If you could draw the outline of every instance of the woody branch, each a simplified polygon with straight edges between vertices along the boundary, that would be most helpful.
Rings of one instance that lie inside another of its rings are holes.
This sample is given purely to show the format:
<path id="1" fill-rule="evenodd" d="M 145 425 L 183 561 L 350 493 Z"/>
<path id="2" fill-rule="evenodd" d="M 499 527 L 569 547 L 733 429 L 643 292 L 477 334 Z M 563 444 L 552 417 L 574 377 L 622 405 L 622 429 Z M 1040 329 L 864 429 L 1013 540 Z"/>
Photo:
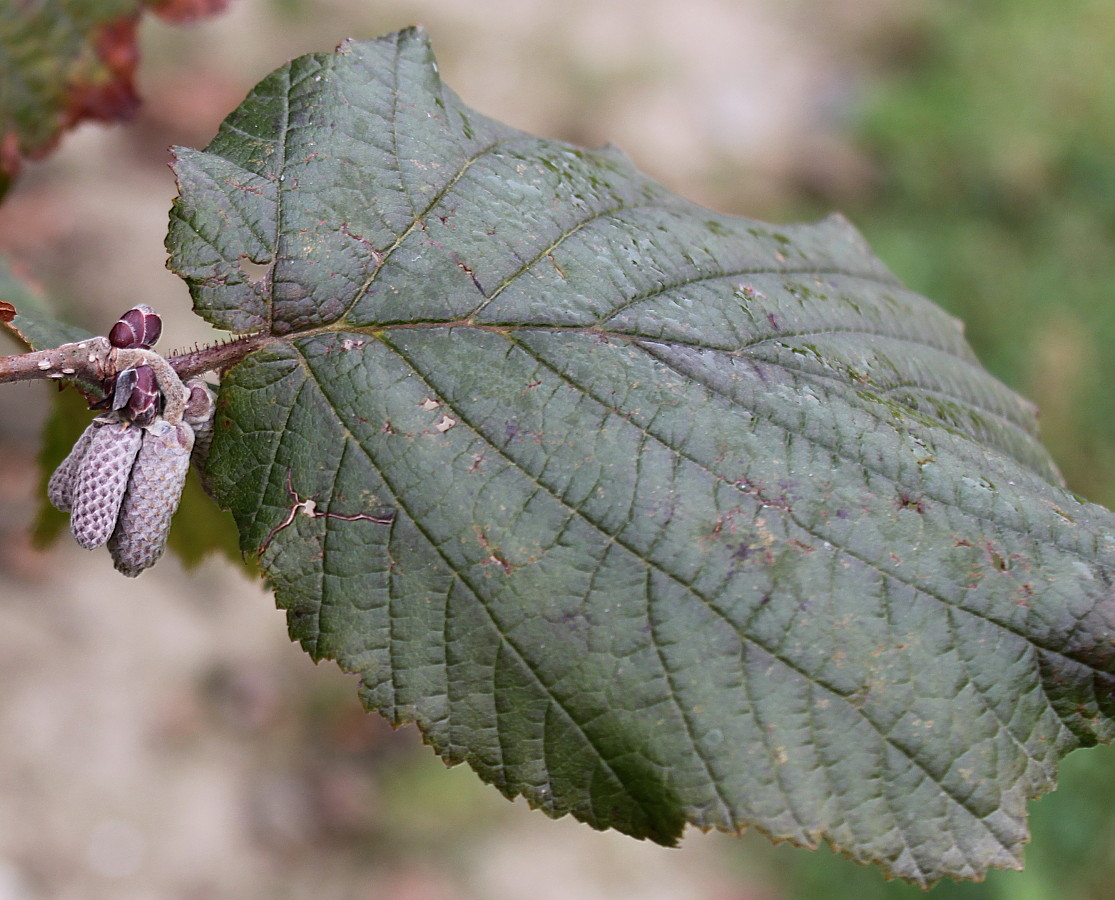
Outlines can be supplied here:
<path id="1" fill-rule="evenodd" d="M 164 418 L 173 424 L 180 422 L 189 394 L 180 377 L 168 361 L 150 349 L 114 348 L 106 337 L 94 337 L 82 341 L 63 345 L 56 348 L 0 358 L 0 383 L 37 379 L 73 379 L 98 383 L 126 369 L 144 365 L 152 368 L 164 399 Z"/>
<path id="2" fill-rule="evenodd" d="M 151 366 L 166 400 L 165 416 L 169 421 L 173 415 L 181 416 L 181 403 L 177 398 L 183 395 L 182 382 L 205 372 L 225 369 L 273 339 L 266 335 L 249 335 L 227 343 L 175 355 L 165 358 L 152 350 L 113 347 L 106 337 L 95 337 L 54 348 L 0 358 L 0 383 L 39 379 L 68 379 L 97 384 L 126 369 L 141 365 Z"/>

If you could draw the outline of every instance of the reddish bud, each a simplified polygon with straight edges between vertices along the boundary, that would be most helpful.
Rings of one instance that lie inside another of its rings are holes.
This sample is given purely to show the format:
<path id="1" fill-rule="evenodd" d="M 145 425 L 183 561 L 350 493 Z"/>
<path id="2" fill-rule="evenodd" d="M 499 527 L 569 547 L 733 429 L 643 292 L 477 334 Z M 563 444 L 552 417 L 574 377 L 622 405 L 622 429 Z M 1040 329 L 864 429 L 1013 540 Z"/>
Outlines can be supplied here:
<path id="1" fill-rule="evenodd" d="M 158 415 L 161 397 L 154 371 L 148 366 L 139 366 L 119 373 L 116 379 L 112 409 L 121 411 L 123 417 L 141 428 L 152 424 Z"/>
<path id="2" fill-rule="evenodd" d="M 190 391 L 183 415 L 183 420 L 192 427 L 196 434 L 200 428 L 211 427 L 214 411 L 216 397 L 212 389 L 201 378 L 191 378 L 185 385 Z"/>
<path id="3" fill-rule="evenodd" d="M 113 326 L 108 335 L 112 347 L 124 349 L 150 349 L 160 337 L 162 325 L 161 319 L 150 306 L 140 304 L 127 311 Z"/>
<path id="4" fill-rule="evenodd" d="M 206 466 L 210 447 L 214 437 L 214 420 L 216 396 L 212 389 L 200 378 L 192 378 L 185 384 L 191 391 L 182 420 L 194 431 L 194 440 L 192 460 L 200 476 L 203 488 L 210 496 L 214 496 L 212 480 L 207 471 Z"/>

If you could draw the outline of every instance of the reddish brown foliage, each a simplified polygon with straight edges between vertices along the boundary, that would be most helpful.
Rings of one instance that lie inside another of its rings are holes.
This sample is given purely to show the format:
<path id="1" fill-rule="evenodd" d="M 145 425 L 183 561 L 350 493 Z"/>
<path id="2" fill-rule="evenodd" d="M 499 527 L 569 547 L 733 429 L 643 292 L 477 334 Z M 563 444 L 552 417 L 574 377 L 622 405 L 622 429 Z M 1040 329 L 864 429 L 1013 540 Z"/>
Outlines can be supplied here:
<path id="1" fill-rule="evenodd" d="M 94 32 L 92 41 L 97 58 L 103 67 L 103 78 L 91 83 L 79 83 L 71 86 L 63 113 L 61 130 L 65 130 L 85 119 L 108 121 L 125 118 L 134 113 L 140 101 L 134 87 L 134 74 L 139 55 L 135 40 L 138 14 L 102 25 Z"/>
<path id="2" fill-rule="evenodd" d="M 186 24 L 201 18 L 221 12 L 228 4 L 229 0 L 153 0 L 149 4 L 149 8 L 163 19 L 178 24 Z"/>
<path id="3" fill-rule="evenodd" d="M 14 73 L 0 65 L 0 77 L 33 84 L 28 97 L 21 99 L 12 120 L 0 123 L 0 196 L 19 171 L 22 158 L 41 158 L 52 151 L 63 133 L 86 120 L 109 122 L 130 118 L 141 102 L 135 88 L 135 73 L 139 58 L 136 26 L 145 7 L 173 23 L 187 23 L 222 10 L 229 0 L 134 0 L 133 12 L 118 18 L 98 22 L 96 13 L 76 17 L 74 26 L 80 39 L 77 44 L 52 45 L 47 37 L 53 32 L 36 24 L 35 15 L 49 16 L 54 13 L 23 12 L 32 17 L 26 25 L 29 34 L 43 36 L 32 41 L 44 58 L 52 59 L 46 79 L 17 77 L 23 61 L 16 61 Z"/>

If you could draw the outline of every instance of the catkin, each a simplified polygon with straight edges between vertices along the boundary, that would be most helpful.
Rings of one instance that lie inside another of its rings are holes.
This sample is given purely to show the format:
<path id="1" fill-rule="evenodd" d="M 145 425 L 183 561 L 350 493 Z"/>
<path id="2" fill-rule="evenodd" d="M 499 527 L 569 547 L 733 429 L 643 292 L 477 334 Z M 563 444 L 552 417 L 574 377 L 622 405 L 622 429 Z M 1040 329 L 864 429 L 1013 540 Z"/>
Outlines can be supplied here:
<path id="1" fill-rule="evenodd" d="M 70 512 L 72 508 L 73 496 L 73 485 L 78 466 L 88 449 L 95 432 L 101 423 L 93 421 L 83 432 L 68 455 L 52 473 L 47 489 L 49 502 L 59 511 Z"/>
<path id="2" fill-rule="evenodd" d="M 194 441 L 192 460 L 201 478 L 204 489 L 211 497 L 213 494 L 211 479 L 207 471 L 207 461 L 214 434 L 214 420 L 216 396 L 213 390 L 200 378 L 189 379 L 185 386 L 191 391 L 183 417 L 194 433 Z"/>
<path id="3" fill-rule="evenodd" d="M 195 443 L 201 454 L 201 468 L 212 437 L 215 394 L 201 379 L 190 379 L 182 423 L 172 424 L 159 415 L 162 396 L 152 367 L 144 365 L 119 372 L 106 387 L 110 395 L 100 406 L 110 406 L 112 411 L 91 423 L 49 480 L 48 495 L 53 506 L 71 513 L 71 530 L 79 544 L 90 549 L 107 543 L 116 568 L 131 578 L 155 564 L 165 550 L 171 520 L 178 507 Z M 149 308 L 140 306 L 126 313 L 114 328 L 109 341 L 117 348 L 149 347 L 158 337 L 162 324 Z"/>
<path id="4" fill-rule="evenodd" d="M 77 542 L 88 550 L 103 545 L 113 532 L 133 464 L 141 445 L 143 430 L 124 423 L 102 420 L 93 433 L 86 451 L 77 463 L 72 482 L 71 530 Z"/>
<path id="5" fill-rule="evenodd" d="M 192 429 L 186 424 L 172 425 L 158 418 L 153 425 L 142 430 L 143 440 L 131 469 L 131 474 L 108 546 L 116 569 L 128 577 L 134 577 L 157 562 L 165 550 L 171 519 L 178 506 L 188 470 L 194 435 Z"/>

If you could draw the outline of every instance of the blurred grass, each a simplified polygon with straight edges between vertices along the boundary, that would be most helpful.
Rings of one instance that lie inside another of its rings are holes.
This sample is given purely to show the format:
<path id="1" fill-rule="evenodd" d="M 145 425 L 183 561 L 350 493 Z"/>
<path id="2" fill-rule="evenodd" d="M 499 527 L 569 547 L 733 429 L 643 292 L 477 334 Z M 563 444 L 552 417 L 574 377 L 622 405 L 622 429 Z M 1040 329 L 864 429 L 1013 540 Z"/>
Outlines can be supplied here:
<path id="1" fill-rule="evenodd" d="M 952 2 L 923 5 L 923 13 L 876 47 L 885 76 L 878 80 L 859 130 L 859 145 L 874 159 L 879 176 L 873 190 L 851 212 L 877 251 L 908 284 L 949 308 L 966 322 L 970 339 L 986 366 L 1041 407 L 1043 439 L 1059 462 L 1071 488 L 1097 502 L 1115 506 L 1115 356 L 1108 351 L 1115 336 L 1115 68 L 1115 5 L 1105 0 L 1000 0 L 978 3 Z"/>
<path id="2" fill-rule="evenodd" d="M 1115 338 L 1115 5 L 1106 0 L 993 0 L 977 3 L 955 1 L 918 5 L 907 20 L 869 45 L 875 71 L 853 139 L 873 163 L 876 180 L 861 198 L 839 202 L 902 281 L 959 315 L 980 358 L 993 373 L 1039 404 L 1043 437 L 1074 491 L 1110 507 L 1115 505 Z M 1032 839 L 1023 873 L 993 872 L 982 884 L 941 882 L 931 893 L 940 900 L 1097 900 L 1111 896 L 1115 870 L 1115 750 L 1109 747 L 1072 754 L 1060 768 L 1060 789 L 1032 805 Z M 778 870 L 785 898 L 894 900 L 923 894 L 906 884 L 883 882 L 876 871 L 861 868 L 826 851 L 811 853 L 783 847 L 770 850 L 767 862 Z"/>

